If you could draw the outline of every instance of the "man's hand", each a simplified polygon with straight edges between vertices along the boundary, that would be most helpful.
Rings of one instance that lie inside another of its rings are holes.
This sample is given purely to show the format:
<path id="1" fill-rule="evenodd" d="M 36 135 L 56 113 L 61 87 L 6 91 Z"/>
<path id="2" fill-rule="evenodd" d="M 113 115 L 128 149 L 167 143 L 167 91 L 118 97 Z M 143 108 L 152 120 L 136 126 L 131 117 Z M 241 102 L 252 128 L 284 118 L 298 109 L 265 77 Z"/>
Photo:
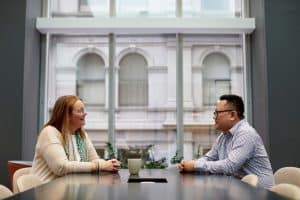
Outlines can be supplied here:
<path id="1" fill-rule="evenodd" d="M 180 172 L 190 172 L 194 171 L 194 167 L 195 161 L 193 160 L 182 160 L 180 164 L 178 164 L 178 168 Z"/>

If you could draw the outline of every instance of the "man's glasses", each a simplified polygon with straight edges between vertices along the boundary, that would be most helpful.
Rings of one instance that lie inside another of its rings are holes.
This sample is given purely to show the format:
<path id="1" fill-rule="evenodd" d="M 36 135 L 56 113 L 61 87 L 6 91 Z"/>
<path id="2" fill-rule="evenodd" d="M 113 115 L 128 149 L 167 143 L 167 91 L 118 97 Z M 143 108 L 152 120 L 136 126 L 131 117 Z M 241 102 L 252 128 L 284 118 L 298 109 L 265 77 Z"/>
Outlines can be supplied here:
<path id="1" fill-rule="evenodd" d="M 219 113 L 227 112 L 231 112 L 235 110 L 229 109 L 226 110 L 220 110 L 218 111 L 216 110 L 213 112 L 214 116 L 218 116 Z"/>

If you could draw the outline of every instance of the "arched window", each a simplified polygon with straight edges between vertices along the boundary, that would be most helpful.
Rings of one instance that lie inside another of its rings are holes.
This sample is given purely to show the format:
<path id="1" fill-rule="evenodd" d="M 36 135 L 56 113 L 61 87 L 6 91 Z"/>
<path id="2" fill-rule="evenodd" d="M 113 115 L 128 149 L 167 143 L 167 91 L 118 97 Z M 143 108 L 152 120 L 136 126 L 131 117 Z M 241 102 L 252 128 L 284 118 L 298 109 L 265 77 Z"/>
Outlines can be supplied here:
<path id="1" fill-rule="evenodd" d="M 204 68 L 203 69 L 203 101 L 205 106 L 208 106 L 215 105 L 220 95 L 225 94 L 231 93 L 231 86 L 229 61 L 223 54 L 219 53 L 213 53 L 211 54 L 210 54 L 204 59 L 203 64 Z"/>
<path id="2" fill-rule="evenodd" d="M 148 82 L 147 63 L 144 57 L 138 54 L 134 53 L 130 53 L 122 58 L 119 65 L 120 66 L 119 75 L 119 106 L 148 106 Z"/>
<path id="3" fill-rule="evenodd" d="M 105 73 L 104 62 L 102 58 L 98 55 L 94 53 L 88 53 L 81 57 L 77 64 L 77 82 L 76 87 L 77 91 L 77 95 L 81 97 L 87 106 L 89 105 L 93 106 L 97 105 L 104 106 L 105 104 Z"/>

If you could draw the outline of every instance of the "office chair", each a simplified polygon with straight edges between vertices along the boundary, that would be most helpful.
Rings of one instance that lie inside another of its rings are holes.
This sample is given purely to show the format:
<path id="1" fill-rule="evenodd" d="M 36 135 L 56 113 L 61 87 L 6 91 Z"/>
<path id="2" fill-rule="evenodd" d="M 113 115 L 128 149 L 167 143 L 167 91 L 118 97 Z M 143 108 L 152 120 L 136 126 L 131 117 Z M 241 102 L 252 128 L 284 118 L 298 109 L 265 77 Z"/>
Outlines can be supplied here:
<path id="1" fill-rule="evenodd" d="M 246 183 L 255 187 L 256 187 L 258 183 L 258 179 L 257 175 L 253 174 L 249 174 L 245 176 L 240 180 Z"/>
<path id="2" fill-rule="evenodd" d="M 0 185 L 0 199 L 3 199 L 8 197 L 12 195 L 13 194 L 12 191 L 9 190 L 6 186 L 2 185 Z"/>
<path id="3" fill-rule="evenodd" d="M 300 168 L 294 167 L 284 167 L 279 169 L 274 173 L 275 185 L 282 183 L 287 183 L 295 185 L 299 187 L 300 187 Z"/>
<path id="4" fill-rule="evenodd" d="M 284 183 L 280 183 L 282 184 L 275 185 L 271 188 L 271 192 L 272 191 L 280 195 L 284 196 L 288 198 L 299 200 L 300 200 L 300 188 L 297 186 L 292 184 Z"/>
<path id="5" fill-rule="evenodd" d="M 19 191 L 17 184 L 17 182 L 18 178 L 22 176 L 30 173 L 31 167 L 27 167 L 25 168 L 21 168 L 16 171 L 15 172 L 13 175 L 13 179 L 12 184 L 13 188 L 12 189 L 13 193 L 18 193 Z"/>
<path id="6" fill-rule="evenodd" d="M 28 190 L 32 188 L 40 185 L 44 183 L 36 176 L 32 174 L 25 174 L 27 175 L 20 176 L 17 180 L 17 185 L 20 192 L 22 192 L 26 190 Z"/>

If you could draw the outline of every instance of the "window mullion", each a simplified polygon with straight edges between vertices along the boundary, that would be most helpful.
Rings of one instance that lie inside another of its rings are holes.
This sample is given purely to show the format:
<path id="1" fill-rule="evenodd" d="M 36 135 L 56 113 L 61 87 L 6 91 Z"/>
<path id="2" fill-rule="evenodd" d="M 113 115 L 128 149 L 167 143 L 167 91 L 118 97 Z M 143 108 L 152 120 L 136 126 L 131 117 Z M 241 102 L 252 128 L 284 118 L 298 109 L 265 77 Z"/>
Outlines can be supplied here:
<path id="1" fill-rule="evenodd" d="M 176 142 L 177 146 L 177 154 L 179 158 L 183 157 L 183 151 L 184 153 L 183 146 L 184 133 L 183 120 L 183 43 L 182 34 L 178 33 L 176 35 L 176 95 L 176 103 L 177 111 L 176 116 L 177 114 L 177 138 Z"/>
<path id="2" fill-rule="evenodd" d="M 109 39 L 109 75 L 108 104 L 108 143 L 109 141 L 112 145 L 114 150 L 115 148 L 115 36 L 112 32 L 108 35 Z"/>

